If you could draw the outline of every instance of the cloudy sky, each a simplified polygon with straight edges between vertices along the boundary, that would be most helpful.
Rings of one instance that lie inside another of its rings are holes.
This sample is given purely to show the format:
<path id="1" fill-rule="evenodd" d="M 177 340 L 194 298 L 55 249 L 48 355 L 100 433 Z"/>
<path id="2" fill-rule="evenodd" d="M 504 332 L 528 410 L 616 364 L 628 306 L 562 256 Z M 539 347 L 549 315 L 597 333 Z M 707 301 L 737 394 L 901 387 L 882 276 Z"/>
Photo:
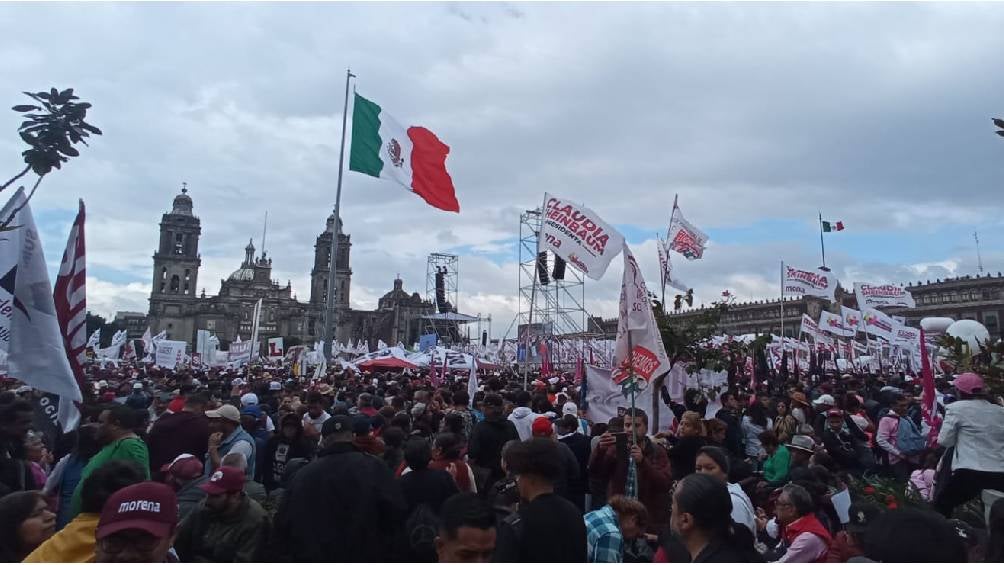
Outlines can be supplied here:
<path id="1" fill-rule="evenodd" d="M 426 256 L 434 251 L 461 255 L 461 311 L 494 315 L 494 336 L 504 334 L 517 309 L 517 240 L 519 212 L 539 205 L 545 190 L 584 203 L 622 229 L 652 284 L 658 280 L 654 235 L 665 230 L 675 193 L 687 218 L 712 237 L 704 261 L 676 260 L 679 277 L 695 287 L 698 302 L 715 300 L 725 288 L 746 300 L 777 296 L 779 260 L 806 267 L 819 265 L 818 211 L 848 228 L 827 238 L 827 261 L 844 283 L 913 281 L 977 271 L 973 231 L 980 231 L 985 268 L 1004 271 L 1004 140 L 994 135 L 990 117 L 1004 115 L 1004 73 L 999 72 L 1004 45 L 1004 5 L 994 4 L 423 4 L 86 4 L 0 4 L 0 108 L 26 102 L 19 91 L 71 87 L 94 106 L 89 120 L 105 131 L 68 166 L 44 181 L 33 203 L 50 265 L 58 263 L 79 197 L 88 203 L 88 298 L 90 309 L 107 316 L 118 310 L 147 310 L 159 219 L 186 181 L 202 223 L 200 289 L 215 295 L 220 280 L 239 266 L 249 237 L 259 241 L 266 209 L 274 276 L 307 300 L 313 243 L 334 203 L 345 71 L 351 65 L 358 90 L 403 122 L 426 125 L 452 148 L 448 162 L 462 208 L 460 215 L 437 211 L 396 185 L 348 172 L 344 178 L 343 219 L 352 237 L 353 305 L 371 309 L 400 272 L 407 290 L 425 291 Z M 617 258 L 603 281 L 586 285 L 587 307 L 594 315 L 615 316 L 621 264 Z M 16 113 L 0 109 L 0 165 L 10 176 L 21 167 Z"/>

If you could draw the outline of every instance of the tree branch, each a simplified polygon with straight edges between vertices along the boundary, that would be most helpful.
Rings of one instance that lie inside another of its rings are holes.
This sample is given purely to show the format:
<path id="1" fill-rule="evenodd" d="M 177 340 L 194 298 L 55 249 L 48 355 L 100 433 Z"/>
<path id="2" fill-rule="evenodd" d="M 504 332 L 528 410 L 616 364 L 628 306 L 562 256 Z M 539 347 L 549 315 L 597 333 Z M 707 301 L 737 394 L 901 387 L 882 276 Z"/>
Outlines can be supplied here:
<path id="1" fill-rule="evenodd" d="M 0 225 L 0 231 L 9 231 L 8 227 L 17 215 L 24 207 L 28 205 L 39 185 L 45 175 L 40 175 L 26 199 L 23 203 L 13 210 L 6 220 Z"/>
<path id="2" fill-rule="evenodd" d="M 9 180 L 0 187 L 0 192 L 1 192 L 17 180 L 25 175 L 30 169 L 30 165 L 26 165 L 26 167 L 18 174 Z"/>

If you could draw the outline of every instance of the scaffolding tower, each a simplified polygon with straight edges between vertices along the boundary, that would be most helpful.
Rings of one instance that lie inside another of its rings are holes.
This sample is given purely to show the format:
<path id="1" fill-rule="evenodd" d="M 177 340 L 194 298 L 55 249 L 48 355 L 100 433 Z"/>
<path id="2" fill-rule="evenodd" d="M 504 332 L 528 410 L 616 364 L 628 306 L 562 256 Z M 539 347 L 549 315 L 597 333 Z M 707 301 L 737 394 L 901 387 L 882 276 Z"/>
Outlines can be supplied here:
<path id="1" fill-rule="evenodd" d="M 564 269 L 564 273 L 555 272 L 556 256 L 549 252 L 538 253 L 538 239 L 542 218 L 541 209 L 526 210 L 520 217 L 518 289 L 519 307 L 518 313 L 513 322 L 516 326 L 516 337 L 521 340 L 525 339 L 527 330 L 534 336 L 548 337 L 582 333 L 587 327 L 587 313 L 585 309 L 585 286 L 582 274 L 570 266 Z M 531 302 L 533 307 L 532 318 L 532 327 L 528 325 L 531 320 Z M 511 325 L 507 334 L 513 330 Z"/>

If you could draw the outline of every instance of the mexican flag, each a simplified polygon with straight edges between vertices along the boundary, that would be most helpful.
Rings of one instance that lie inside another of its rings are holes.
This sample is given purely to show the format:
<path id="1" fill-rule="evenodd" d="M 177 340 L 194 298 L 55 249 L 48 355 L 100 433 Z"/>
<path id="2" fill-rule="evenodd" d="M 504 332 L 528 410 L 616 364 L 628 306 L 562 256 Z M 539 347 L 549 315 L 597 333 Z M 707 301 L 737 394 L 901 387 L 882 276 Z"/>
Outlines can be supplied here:
<path id="1" fill-rule="evenodd" d="M 822 221 L 822 226 L 823 232 L 842 231 L 845 229 L 843 222 L 841 221 L 832 222 L 828 221 Z"/>
<path id="2" fill-rule="evenodd" d="M 418 126 L 404 127 L 375 103 L 355 93 L 349 166 L 349 170 L 397 182 L 423 198 L 431 206 L 447 211 L 459 212 L 459 206 L 452 181 L 445 164 L 450 148 L 442 142 L 428 129 Z"/>

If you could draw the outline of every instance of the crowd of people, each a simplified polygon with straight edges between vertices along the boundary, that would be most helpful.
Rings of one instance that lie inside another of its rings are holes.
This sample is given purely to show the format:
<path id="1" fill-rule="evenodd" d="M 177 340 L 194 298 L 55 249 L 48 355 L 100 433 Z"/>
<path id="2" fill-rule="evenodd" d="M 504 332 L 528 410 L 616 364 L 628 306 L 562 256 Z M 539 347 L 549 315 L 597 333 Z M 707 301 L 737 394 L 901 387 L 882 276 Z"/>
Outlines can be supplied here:
<path id="1" fill-rule="evenodd" d="M 740 562 L 959 561 L 1004 559 L 1004 502 L 987 503 L 983 528 L 956 518 L 958 507 L 1004 488 L 1004 409 L 977 374 L 965 373 L 939 383 L 940 429 L 922 418 L 914 381 L 905 375 L 847 374 L 785 379 L 773 374 L 769 385 L 752 391 L 734 382 L 716 397 L 692 389 L 680 402 L 661 395 L 673 423 L 666 429 L 652 430 L 647 410 L 626 405 L 605 421 L 594 421 L 570 373 L 528 378 L 511 369 L 482 375 L 475 393 L 464 371 L 435 382 L 426 372 L 398 371 L 369 374 L 337 369 L 319 378 L 291 377 L 284 368 L 196 371 L 125 365 L 111 369 L 88 367 L 95 393 L 81 407 L 81 426 L 52 440 L 34 429 L 33 391 L 9 381 L 0 397 L 0 560 L 34 562 L 358 561 L 461 562 Z M 899 486 L 908 505 L 877 501 L 852 487 L 878 480 Z"/>

